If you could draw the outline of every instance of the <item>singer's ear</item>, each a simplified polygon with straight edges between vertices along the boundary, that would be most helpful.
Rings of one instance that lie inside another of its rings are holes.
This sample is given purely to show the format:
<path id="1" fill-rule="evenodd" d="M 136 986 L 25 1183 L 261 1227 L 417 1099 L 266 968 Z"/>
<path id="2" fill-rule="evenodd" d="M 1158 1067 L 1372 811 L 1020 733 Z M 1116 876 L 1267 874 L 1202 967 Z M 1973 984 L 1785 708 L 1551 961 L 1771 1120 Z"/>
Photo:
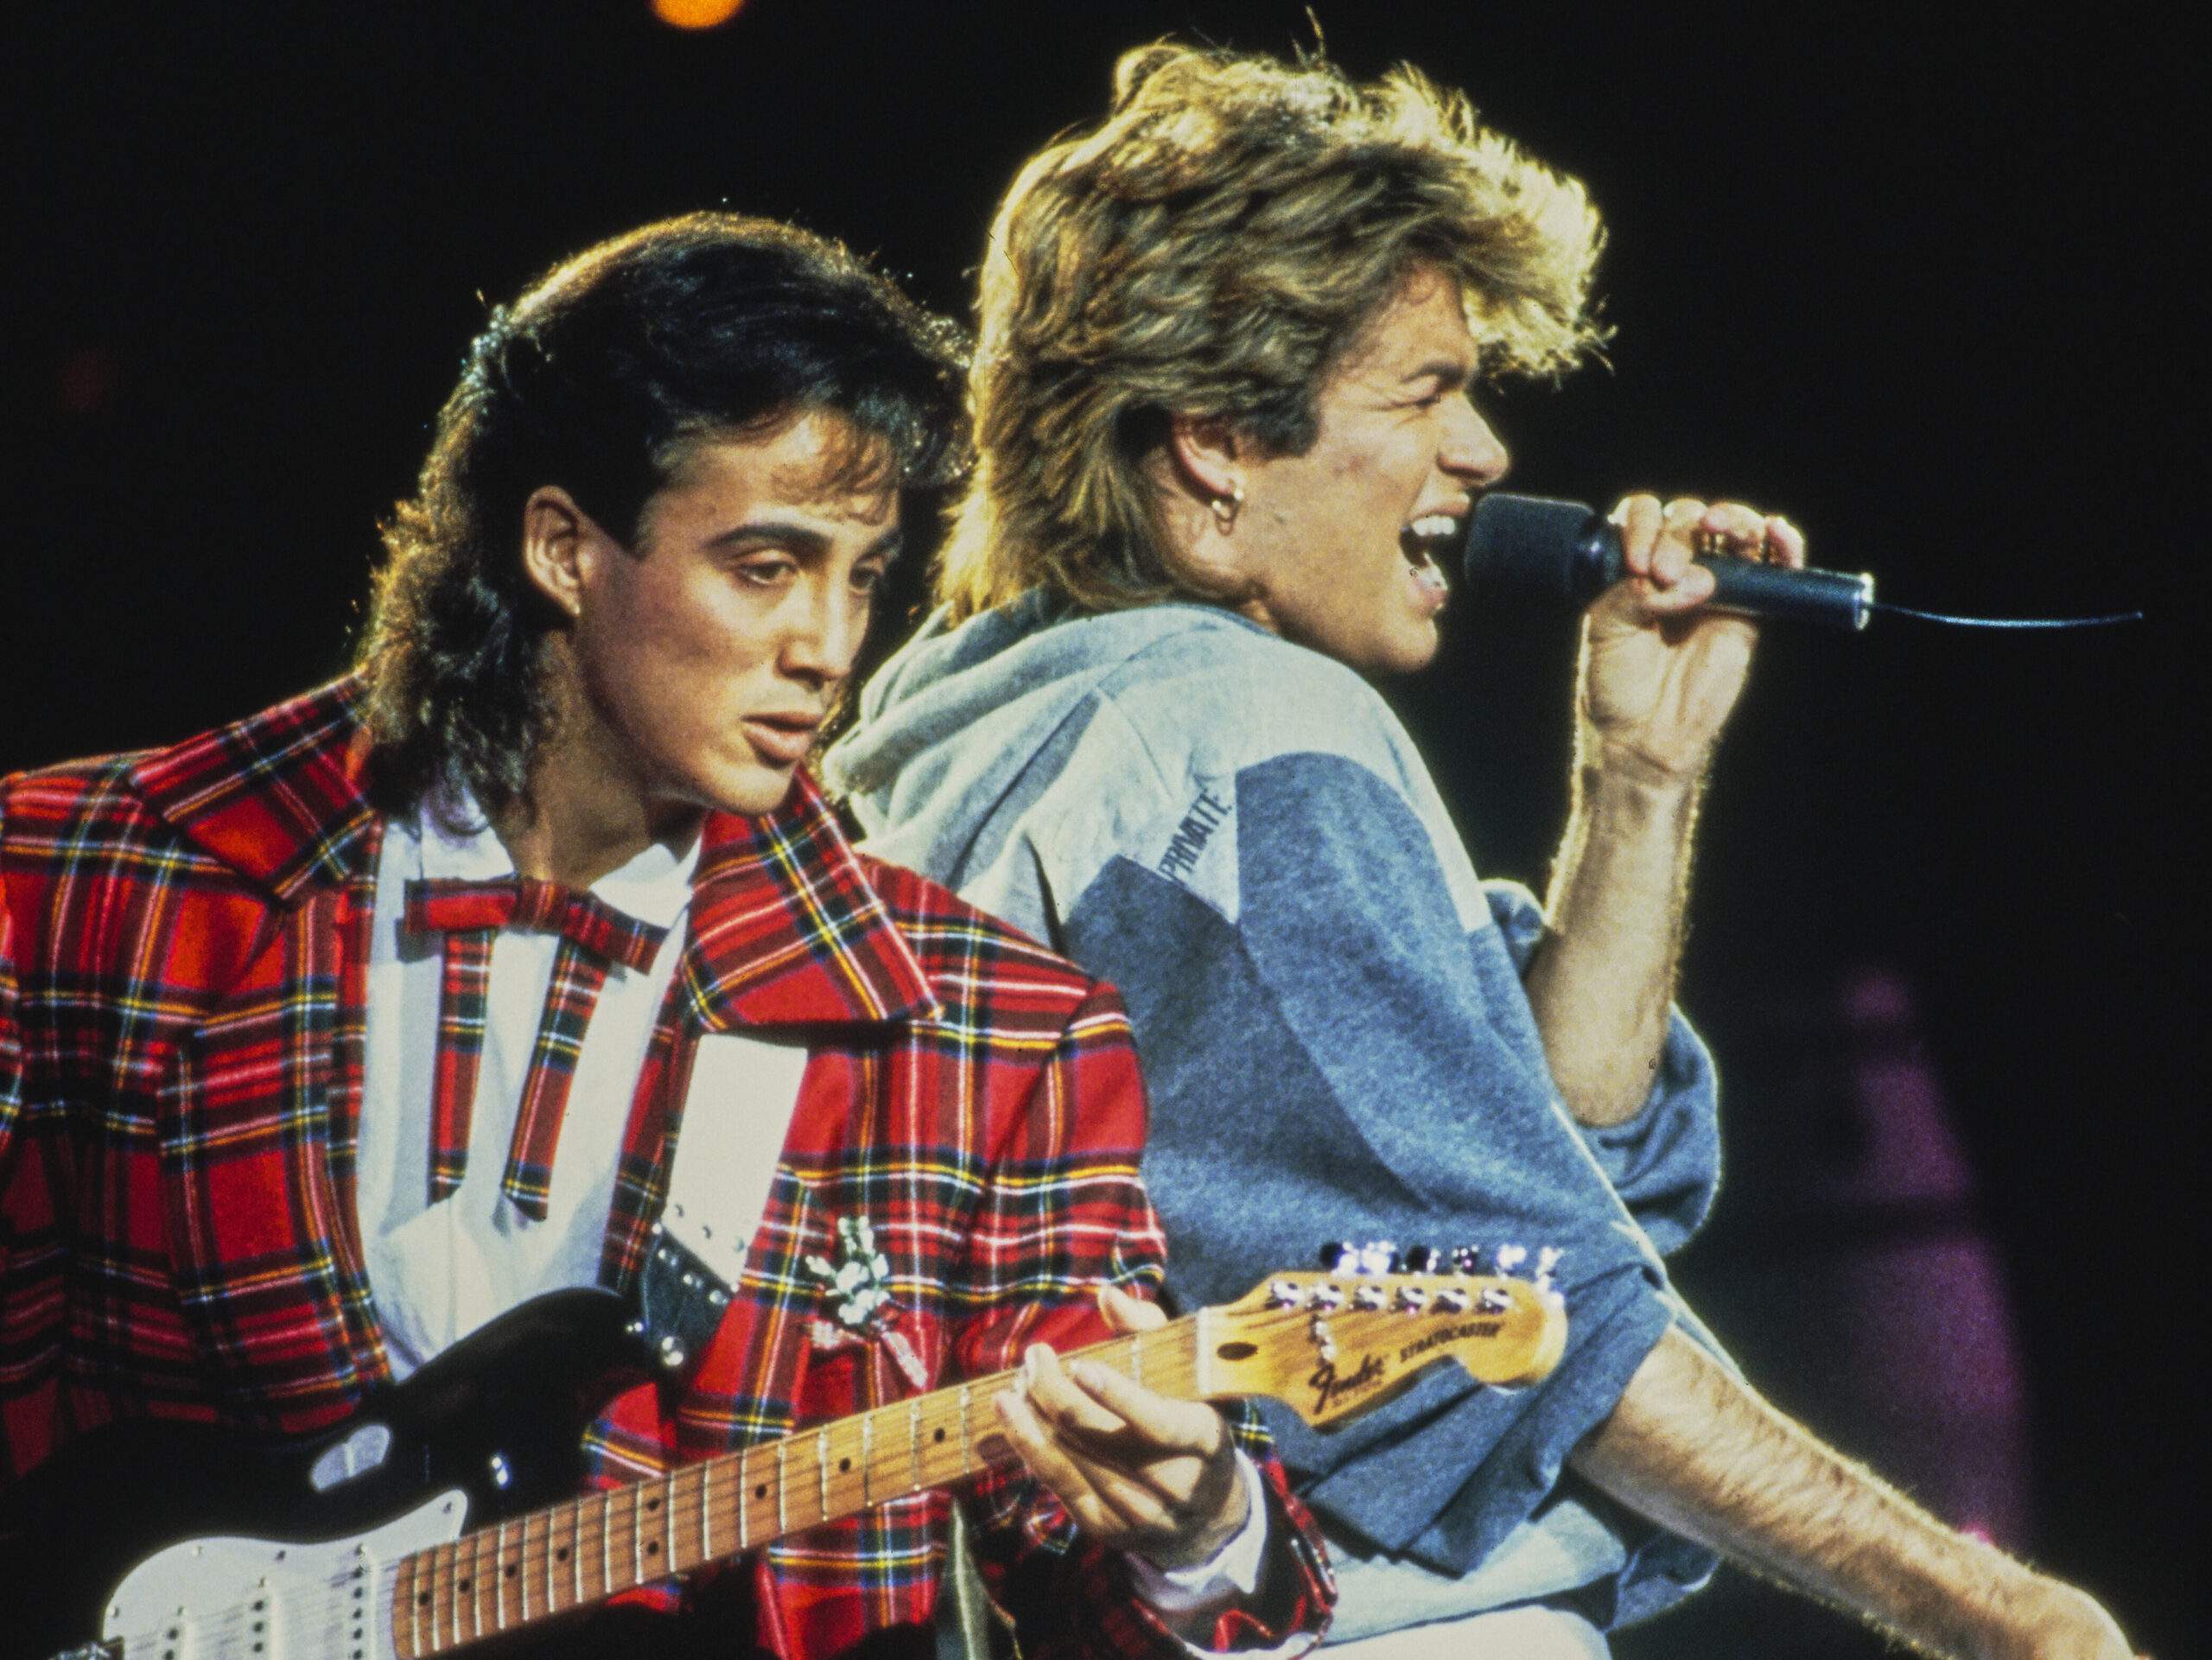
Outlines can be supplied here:
<path id="1" fill-rule="evenodd" d="M 1241 498 L 1244 460 L 1249 459 L 1249 442 L 1240 439 L 1230 421 L 1217 417 L 1198 417 L 1177 411 L 1169 415 L 1168 450 L 1182 485 L 1203 503 Z"/>

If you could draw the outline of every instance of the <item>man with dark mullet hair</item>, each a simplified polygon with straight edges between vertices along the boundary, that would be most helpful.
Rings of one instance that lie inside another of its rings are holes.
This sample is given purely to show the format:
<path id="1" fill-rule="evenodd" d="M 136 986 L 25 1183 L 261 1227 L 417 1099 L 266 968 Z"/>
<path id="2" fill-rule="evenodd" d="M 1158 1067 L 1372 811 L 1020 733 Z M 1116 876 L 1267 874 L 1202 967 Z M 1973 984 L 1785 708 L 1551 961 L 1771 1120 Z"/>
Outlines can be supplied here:
<path id="1" fill-rule="evenodd" d="M 1160 1234 L 1136 1174 L 1145 1105 L 1116 995 L 923 879 L 851 850 L 802 767 L 860 646 L 913 492 L 944 482 L 962 460 L 959 336 L 830 243 L 764 221 L 701 214 L 645 227 L 578 255 L 493 315 L 442 414 L 417 495 L 395 514 L 356 672 L 271 710 L 164 749 L 58 766 L 0 782 L 0 1498 L 16 1496 L 0 1552 L 18 1570 L 52 1517 L 29 1506 L 42 1462 L 111 1420 L 194 1420 L 291 1436 L 326 1428 L 542 1292 L 596 1285 L 627 1296 L 659 1375 L 615 1394 L 582 1434 L 583 1479 L 608 1490 L 968 1377 L 1020 1368 L 1022 1384 L 975 1401 L 976 1444 L 1007 1449 L 965 1500 L 983 1576 L 1028 1653 L 1157 1656 L 1310 1646 L 1332 1594 L 1307 1523 L 1255 1430 L 1056 1353 L 1160 1320 Z M 506 1652 L 931 1654 L 950 1500 L 920 1484 L 860 1508 Z M 10 1624 L 33 1599 L 0 1584 Z"/>

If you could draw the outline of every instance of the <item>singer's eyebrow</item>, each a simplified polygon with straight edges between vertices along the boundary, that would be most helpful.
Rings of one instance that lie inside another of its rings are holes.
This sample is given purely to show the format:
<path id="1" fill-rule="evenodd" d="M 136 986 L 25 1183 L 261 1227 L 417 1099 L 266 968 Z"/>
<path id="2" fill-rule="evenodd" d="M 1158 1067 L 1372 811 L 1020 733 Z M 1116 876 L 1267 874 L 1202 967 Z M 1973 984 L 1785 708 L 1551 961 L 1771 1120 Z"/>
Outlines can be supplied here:
<path id="1" fill-rule="evenodd" d="M 1468 384 L 1473 375 L 1473 365 L 1465 359 L 1440 358 L 1428 360 L 1405 376 L 1403 384 L 1409 385 L 1431 377 L 1437 381 L 1440 391 L 1454 391 Z"/>

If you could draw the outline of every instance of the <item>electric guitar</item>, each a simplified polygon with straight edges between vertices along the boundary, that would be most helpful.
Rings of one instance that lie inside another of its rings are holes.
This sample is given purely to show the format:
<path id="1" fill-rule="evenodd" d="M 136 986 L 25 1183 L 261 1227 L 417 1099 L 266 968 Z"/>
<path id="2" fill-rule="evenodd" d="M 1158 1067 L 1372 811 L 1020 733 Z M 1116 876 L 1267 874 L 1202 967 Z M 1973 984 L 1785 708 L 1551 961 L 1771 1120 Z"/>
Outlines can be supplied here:
<path id="1" fill-rule="evenodd" d="M 508 1313 L 329 1430 L 275 1446 L 208 1426 L 139 1420 L 86 1435 L 31 1474 L 0 1529 L 0 1656 L 16 1660 L 416 1660 L 521 1627 L 921 1490 L 950 1486 L 1007 1454 L 990 1402 L 1015 1374 L 974 1379 L 678 1469 L 668 1477 L 579 1497 L 581 1426 L 643 1367 L 614 1294 L 586 1288 L 551 1293 Z M 1555 1297 L 1524 1281 L 1455 1274 L 1351 1275 L 1340 1272 L 1276 1275 L 1239 1301 L 1074 1352 L 1162 1394 L 1192 1400 L 1268 1395 L 1321 1427 L 1389 1399 L 1432 1362 L 1450 1357 L 1485 1383 L 1528 1384 L 1548 1374 L 1564 1347 L 1567 1319 Z"/>

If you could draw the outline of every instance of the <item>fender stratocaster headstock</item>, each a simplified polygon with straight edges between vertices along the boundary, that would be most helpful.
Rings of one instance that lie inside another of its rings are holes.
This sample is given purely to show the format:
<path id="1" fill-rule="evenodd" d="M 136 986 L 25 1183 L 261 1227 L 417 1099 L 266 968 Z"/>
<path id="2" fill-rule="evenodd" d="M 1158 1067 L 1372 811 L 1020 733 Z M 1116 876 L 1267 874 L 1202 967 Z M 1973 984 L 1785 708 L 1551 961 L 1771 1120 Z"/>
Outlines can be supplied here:
<path id="1" fill-rule="evenodd" d="M 1555 1293 L 1522 1279 L 1459 1274 L 1390 1273 L 1369 1274 L 1314 1271 L 1278 1273 L 1234 1304 L 1211 1311 L 1204 1331 L 1205 1394 L 1213 1397 L 1236 1394 L 1261 1395 L 1283 1401 L 1319 1428 L 1390 1399 L 1429 1364 L 1449 1357 L 1481 1383 L 1508 1386 L 1532 1384 L 1548 1374 L 1564 1350 L 1567 1318 Z"/>

